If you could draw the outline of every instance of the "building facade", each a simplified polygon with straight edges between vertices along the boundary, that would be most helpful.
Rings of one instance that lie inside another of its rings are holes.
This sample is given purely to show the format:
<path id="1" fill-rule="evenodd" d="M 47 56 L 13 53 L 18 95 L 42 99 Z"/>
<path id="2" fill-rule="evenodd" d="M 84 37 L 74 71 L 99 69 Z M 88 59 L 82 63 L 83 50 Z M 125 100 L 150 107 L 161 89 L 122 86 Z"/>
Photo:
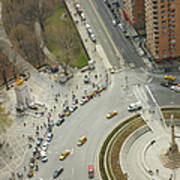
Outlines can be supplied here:
<path id="1" fill-rule="evenodd" d="M 149 50 L 157 61 L 171 59 L 177 59 L 180 55 L 180 0 L 145 0 L 145 8 L 146 32 L 147 36 L 146 40 L 146 44 Z"/>
<path id="2" fill-rule="evenodd" d="M 138 32 L 140 34 L 145 33 L 145 13 L 144 0 L 124 0 L 124 10 L 127 16 L 127 18 L 129 21 L 134 27 Z"/>

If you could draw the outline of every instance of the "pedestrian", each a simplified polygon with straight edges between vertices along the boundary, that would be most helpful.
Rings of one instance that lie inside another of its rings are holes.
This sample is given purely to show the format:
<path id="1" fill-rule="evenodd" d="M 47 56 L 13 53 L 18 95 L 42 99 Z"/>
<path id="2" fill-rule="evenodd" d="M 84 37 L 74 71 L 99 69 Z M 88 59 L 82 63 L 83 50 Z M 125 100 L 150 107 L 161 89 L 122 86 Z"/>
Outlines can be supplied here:
<path id="1" fill-rule="evenodd" d="M 159 174 L 159 169 L 156 169 L 156 174 Z M 153 144 L 153 143 L 152 142 L 152 144 Z"/>
<path id="2" fill-rule="evenodd" d="M 26 167 L 24 165 L 24 171 L 26 171 Z"/>
<path id="3" fill-rule="evenodd" d="M 40 125 L 41 129 L 43 128 L 42 124 L 41 127 Z"/>
<path id="4" fill-rule="evenodd" d="M 76 85 L 76 89 L 78 89 L 78 85 Z"/>
<path id="5" fill-rule="evenodd" d="M 25 128 L 26 124 L 24 121 L 24 126 Z"/>

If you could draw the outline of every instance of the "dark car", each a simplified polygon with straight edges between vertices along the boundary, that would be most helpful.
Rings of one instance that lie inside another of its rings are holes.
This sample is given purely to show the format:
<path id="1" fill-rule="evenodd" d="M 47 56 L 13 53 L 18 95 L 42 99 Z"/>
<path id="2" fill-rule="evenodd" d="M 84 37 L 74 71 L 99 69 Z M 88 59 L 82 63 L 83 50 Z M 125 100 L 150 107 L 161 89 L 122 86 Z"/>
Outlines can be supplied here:
<path id="1" fill-rule="evenodd" d="M 60 118 L 64 118 L 65 117 L 65 113 L 63 113 L 59 114 L 59 116 Z"/>
<path id="2" fill-rule="evenodd" d="M 168 82 L 161 82 L 160 85 L 164 87 L 169 87 L 169 86 Z"/>
<path id="3" fill-rule="evenodd" d="M 65 120 L 66 119 L 62 118 L 60 119 L 56 122 L 56 126 L 60 126 Z"/>
<path id="4" fill-rule="evenodd" d="M 63 167 L 59 167 L 61 168 L 56 169 L 53 174 L 53 178 L 55 179 L 56 178 L 63 172 L 64 168 Z"/>
<path id="5" fill-rule="evenodd" d="M 84 83 L 86 84 L 90 82 L 90 80 L 88 76 L 86 74 L 84 77 Z"/>

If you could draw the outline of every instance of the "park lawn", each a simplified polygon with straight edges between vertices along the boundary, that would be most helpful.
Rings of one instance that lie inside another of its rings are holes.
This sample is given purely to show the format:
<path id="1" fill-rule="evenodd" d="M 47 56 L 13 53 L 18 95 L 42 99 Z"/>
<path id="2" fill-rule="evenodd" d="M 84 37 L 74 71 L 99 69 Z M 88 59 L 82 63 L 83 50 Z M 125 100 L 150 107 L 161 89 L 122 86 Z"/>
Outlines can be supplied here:
<path id="1" fill-rule="evenodd" d="M 74 52 L 73 50 L 72 52 L 69 56 L 71 60 L 72 61 L 68 64 L 73 67 L 81 68 L 87 65 L 88 65 L 88 59 L 86 55 L 85 51 L 81 43 L 81 40 L 70 17 L 66 9 L 67 8 L 55 7 L 55 9 L 52 15 L 48 18 L 47 19 L 45 23 L 45 40 L 47 48 L 51 51 L 50 52 L 54 54 L 57 58 L 60 63 L 66 61 L 66 57 L 67 57 L 64 50 L 63 49 L 57 39 L 58 35 L 63 36 L 63 32 L 64 34 L 68 28 L 68 33 L 73 33 L 77 34 L 78 40 L 77 44 L 76 42 L 77 50 Z M 63 20 L 62 15 L 65 14 L 65 18 Z"/>

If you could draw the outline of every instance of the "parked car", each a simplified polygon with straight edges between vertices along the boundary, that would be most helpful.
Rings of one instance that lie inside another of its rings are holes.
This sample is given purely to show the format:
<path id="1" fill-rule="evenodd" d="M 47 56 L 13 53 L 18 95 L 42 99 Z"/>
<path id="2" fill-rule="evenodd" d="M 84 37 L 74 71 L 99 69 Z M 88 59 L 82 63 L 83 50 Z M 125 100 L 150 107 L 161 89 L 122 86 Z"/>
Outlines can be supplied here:
<path id="1" fill-rule="evenodd" d="M 128 107 L 128 111 L 134 111 L 142 109 L 142 103 L 139 101 L 135 103 L 131 103 Z"/>
<path id="2" fill-rule="evenodd" d="M 59 167 L 61 168 L 56 169 L 53 174 L 53 178 L 55 179 L 56 178 L 63 172 L 64 168 L 63 167 Z"/>
<path id="3" fill-rule="evenodd" d="M 65 120 L 66 119 L 62 118 L 60 119 L 56 122 L 56 126 L 60 126 Z"/>
<path id="4" fill-rule="evenodd" d="M 88 99 L 86 98 L 84 99 L 82 98 L 79 103 L 81 105 L 83 105 L 88 102 Z"/>
<path id="5" fill-rule="evenodd" d="M 83 11 L 80 15 L 82 21 L 85 21 L 86 19 L 84 14 Z"/>
<path id="6" fill-rule="evenodd" d="M 47 156 L 43 156 L 41 160 L 43 163 L 47 162 L 48 160 Z"/>
<path id="7" fill-rule="evenodd" d="M 169 83 L 167 82 L 161 82 L 160 85 L 164 87 L 169 87 Z"/>
<path id="8" fill-rule="evenodd" d="M 175 91 L 176 92 L 180 92 L 180 86 L 171 86 L 170 89 Z"/>
<path id="9" fill-rule="evenodd" d="M 90 25 L 86 22 L 85 21 L 85 26 L 87 30 L 91 28 Z"/>
<path id="10" fill-rule="evenodd" d="M 92 33 L 90 36 L 90 37 L 92 41 L 92 42 L 96 43 L 96 39 L 95 34 Z"/>
<path id="11" fill-rule="evenodd" d="M 88 165 L 88 178 L 94 178 L 94 169 L 93 165 Z"/>
<path id="12" fill-rule="evenodd" d="M 27 175 L 29 178 L 33 177 L 34 175 L 34 171 L 32 170 L 30 170 Z"/>
<path id="13" fill-rule="evenodd" d="M 48 142 L 45 142 L 42 147 L 42 149 L 43 151 L 47 151 L 48 146 Z"/>
<path id="14" fill-rule="evenodd" d="M 73 112 L 79 107 L 77 105 L 73 105 L 69 110 L 72 112 Z"/>
<path id="15" fill-rule="evenodd" d="M 120 29 L 123 33 L 126 33 L 126 31 L 122 24 L 120 22 L 118 25 Z"/>
<path id="16" fill-rule="evenodd" d="M 91 28 L 88 28 L 87 30 L 89 35 L 93 34 L 93 32 Z"/>
<path id="17" fill-rule="evenodd" d="M 46 137 L 47 142 L 50 142 L 52 140 L 53 136 L 53 134 L 52 133 L 48 133 L 47 138 Z"/>
<path id="18" fill-rule="evenodd" d="M 58 115 L 60 118 L 64 118 L 65 117 L 65 113 L 62 113 Z"/>

